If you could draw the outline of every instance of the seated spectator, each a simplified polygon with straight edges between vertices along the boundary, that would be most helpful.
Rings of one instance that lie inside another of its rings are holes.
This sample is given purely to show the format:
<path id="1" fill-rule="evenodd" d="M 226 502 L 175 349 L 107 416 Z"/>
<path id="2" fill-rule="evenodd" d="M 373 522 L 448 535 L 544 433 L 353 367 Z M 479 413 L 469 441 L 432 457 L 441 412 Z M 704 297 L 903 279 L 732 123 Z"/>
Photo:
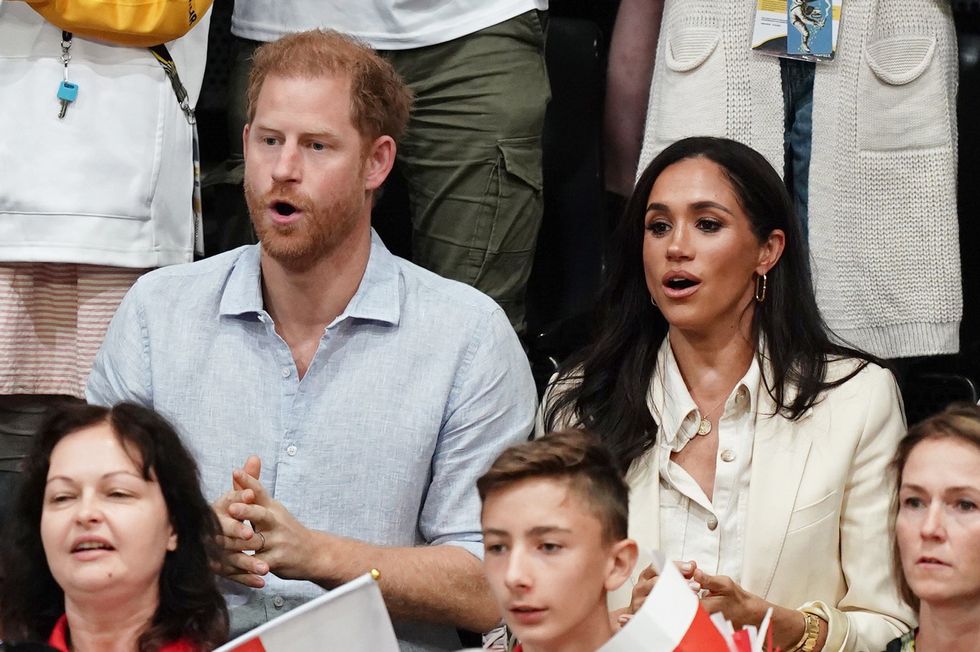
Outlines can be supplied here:
<path id="1" fill-rule="evenodd" d="M 895 533 L 893 561 L 902 597 L 918 610 L 919 628 L 889 643 L 886 652 L 974 652 L 980 644 L 980 407 L 968 405 L 950 408 L 917 424 L 900 443 L 893 464 L 896 474 Z"/>
<path id="2" fill-rule="evenodd" d="M 110 409 L 73 402 L 54 412 L 40 430 L 25 463 L 23 485 L 15 503 L 2 553 L 6 579 L 0 587 L 0 622 L 5 639 L 43 640 L 60 652 L 194 652 L 213 649 L 227 638 L 227 612 L 210 566 L 217 557 L 217 519 L 201 493 L 196 464 L 169 423 L 150 410 L 126 402 Z"/>
<path id="3" fill-rule="evenodd" d="M 261 44 L 293 33 L 321 27 L 347 34 L 370 46 L 390 63 L 418 99 L 397 152 L 399 169 L 406 182 L 411 223 L 412 261 L 442 276 L 467 283 L 493 298 L 505 311 L 517 332 L 525 330 L 525 294 L 543 211 L 541 134 L 550 91 L 544 56 L 548 0 L 373 0 L 364 3 L 345 0 L 244 0 L 235 3 L 231 29 L 238 38 L 236 58 L 229 89 L 233 105 L 229 114 L 232 133 L 238 135 L 247 119 L 240 109 L 254 52 Z M 232 160 L 241 159 L 241 150 L 232 153 Z"/>
<path id="4" fill-rule="evenodd" d="M 630 534 L 643 550 L 660 549 L 698 584 L 706 610 L 722 613 L 737 626 L 758 625 L 771 607 L 774 643 L 782 648 L 850 652 L 879 649 L 907 628 L 913 616 L 897 597 L 887 563 L 889 493 L 880 480 L 905 428 L 897 385 L 891 373 L 874 363 L 869 355 L 836 343 L 819 317 L 807 264 L 808 252 L 791 201 L 776 171 L 756 151 L 732 140 L 691 137 L 664 150 L 641 175 L 616 236 L 621 257 L 611 269 L 594 342 L 565 364 L 544 402 L 544 430 L 580 425 L 600 436 L 626 472 L 631 494 Z M 655 571 L 644 563 L 632 596 L 615 596 L 611 606 L 635 612 L 653 585 Z"/>
<path id="5" fill-rule="evenodd" d="M 410 94 L 390 65 L 366 47 L 336 32 L 311 31 L 291 35 L 257 49 L 249 83 L 249 122 L 244 131 L 246 199 L 261 245 L 244 247 L 193 264 L 157 270 L 137 281 L 114 317 L 88 383 L 89 400 L 105 405 L 128 399 L 158 409 L 181 427 L 200 465 L 208 498 L 217 501 L 226 550 L 220 572 L 240 584 L 230 614 L 234 633 L 246 631 L 376 567 L 403 651 L 457 650 L 461 644 L 455 627 L 484 631 L 500 621 L 483 576 L 476 479 L 502 449 L 531 435 L 536 396 L 527 359 L 501 307 L 475 289 L 440 277 L 392 255 L 369 226 L 373 195 L 389 172 L 409 114 Z"/>
<path id="6" fill-rule="evenodd" d="M 637 543 L 627 538 L 628 488 L 608 451 L 593 436 L 581 431 L 556 432 L 506 450 L 476 483 L 483 503 L 482 517 L 485 551 L 484 567 L 491 589 L 508 626 L 516 634 L 523 652 L 591 652 L 602 646 L 614 633 L 607 606 L 607 592 L 616 589 L 627 580 L 637 559 Z"/>

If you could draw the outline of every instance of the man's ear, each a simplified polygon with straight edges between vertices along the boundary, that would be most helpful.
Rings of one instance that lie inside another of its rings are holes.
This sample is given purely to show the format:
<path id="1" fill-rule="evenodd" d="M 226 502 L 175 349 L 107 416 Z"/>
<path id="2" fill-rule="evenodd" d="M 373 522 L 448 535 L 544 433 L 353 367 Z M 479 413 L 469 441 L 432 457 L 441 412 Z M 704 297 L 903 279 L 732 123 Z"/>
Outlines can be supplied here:
<path id="1" fill-rule="evenodd" d="M 248 138 L 250 130 L 250 124 L 246 123 L 244 126 L 242 135 L 243 155 L 247 156 L 248 144 Z"/>
<path id="2" fill-rule="evenodd" d="M 624 539 L 612 545 L 609 552 L 609 568 L 604 586 L 608 593 L 619 588 L 631 575 L 638 558 L 638 545 L 633 539 Z"/>
<path id="3" fill-rule="evenodd" d="M 387 177 L 394 164 L 396 152 L 396 145 L 394 139 L 386 135 L 379 137 L 367 146 L 364 161 L 364 190 L 373 191 L 380 187 Z"/>

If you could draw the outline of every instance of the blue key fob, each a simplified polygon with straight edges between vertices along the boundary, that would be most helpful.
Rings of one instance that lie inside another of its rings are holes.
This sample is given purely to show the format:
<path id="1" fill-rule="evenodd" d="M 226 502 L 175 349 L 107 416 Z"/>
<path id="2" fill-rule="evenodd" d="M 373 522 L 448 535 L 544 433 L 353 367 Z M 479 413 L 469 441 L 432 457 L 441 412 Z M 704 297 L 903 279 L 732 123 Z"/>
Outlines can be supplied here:
<path id="1" fill-rule="evenodd" d="M 58 99 L 64 102 L 72 102 L 76 100 L 78 93 L 78 85 L 64 80 L 60 85 L 57 94 Z"/>

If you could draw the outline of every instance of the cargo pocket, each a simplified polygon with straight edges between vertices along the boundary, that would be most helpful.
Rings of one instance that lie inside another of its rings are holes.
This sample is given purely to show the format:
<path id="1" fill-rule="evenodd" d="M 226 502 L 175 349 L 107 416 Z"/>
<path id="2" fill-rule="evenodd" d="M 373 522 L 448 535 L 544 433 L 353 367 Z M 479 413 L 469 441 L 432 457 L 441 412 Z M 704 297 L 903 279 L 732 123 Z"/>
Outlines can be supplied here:
<path id="1" fill-rule="evenodd" d="M 506 138 L 498 140 L 498 148 L 505 171 L 528 186 L 535 191 L 541 191 L 543 186 L 541 141 L 539 137 Z"/>
<path id="2" fill-rule="evenodd" d="M 654 83 L 652 101 L 657 107 L 655 122 L 653 126 L 655 140 L 664 147 L 682 138 L 694 135 L 705 136 L 724 136 L 726 131 L 726 83 L 727 77 L 723 48 L 719 46 L 722 32 L 712 27 L 690 27 L 679 30 L 668 38 L 663 50 L 664 64 L 661 78 Z"/>
<path id="3" fill-rule="evenodd" d="M 530 269 L 531 255 L 543 212 L 543 181 L 540 137 L 535 136 L 504 138 L 497 140 L 497 160 L 487 184 L 484 207 L 475 236 L 484 240 L 472 243 L 473 251 L 482 253 L 479 268 L 474 284 L 499 300 L 508 300 Z M 501 267 L 500 256 L 507 257 L 507 269 Z"/>
<path id="4" fill-rule="evenodd" d="M 932 36 L 892 36 L 867 44 L 859 74 L 858 103 L 857 107 L 859 147 L 862 151 L 873 152 L 934 148 L 949 144 L 950 127 L 945 83 L 935 62 L 937 42 Z"/>

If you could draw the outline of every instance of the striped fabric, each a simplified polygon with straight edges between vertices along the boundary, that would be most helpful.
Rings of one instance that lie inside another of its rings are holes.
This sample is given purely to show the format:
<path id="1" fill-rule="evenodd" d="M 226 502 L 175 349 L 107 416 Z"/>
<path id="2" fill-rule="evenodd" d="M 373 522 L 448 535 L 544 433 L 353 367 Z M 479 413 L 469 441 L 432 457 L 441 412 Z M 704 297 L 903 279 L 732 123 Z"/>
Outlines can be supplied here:
<path id="1" fill-rule="evenodd" d="M 84 386 L 94 358 L 101 344 L 110 320 L 127 290 L 147 270 L 90 265 L 43 263 L 2 263 L 0 267 L 0 394 L 57 394 L 84 397 Z"/>

